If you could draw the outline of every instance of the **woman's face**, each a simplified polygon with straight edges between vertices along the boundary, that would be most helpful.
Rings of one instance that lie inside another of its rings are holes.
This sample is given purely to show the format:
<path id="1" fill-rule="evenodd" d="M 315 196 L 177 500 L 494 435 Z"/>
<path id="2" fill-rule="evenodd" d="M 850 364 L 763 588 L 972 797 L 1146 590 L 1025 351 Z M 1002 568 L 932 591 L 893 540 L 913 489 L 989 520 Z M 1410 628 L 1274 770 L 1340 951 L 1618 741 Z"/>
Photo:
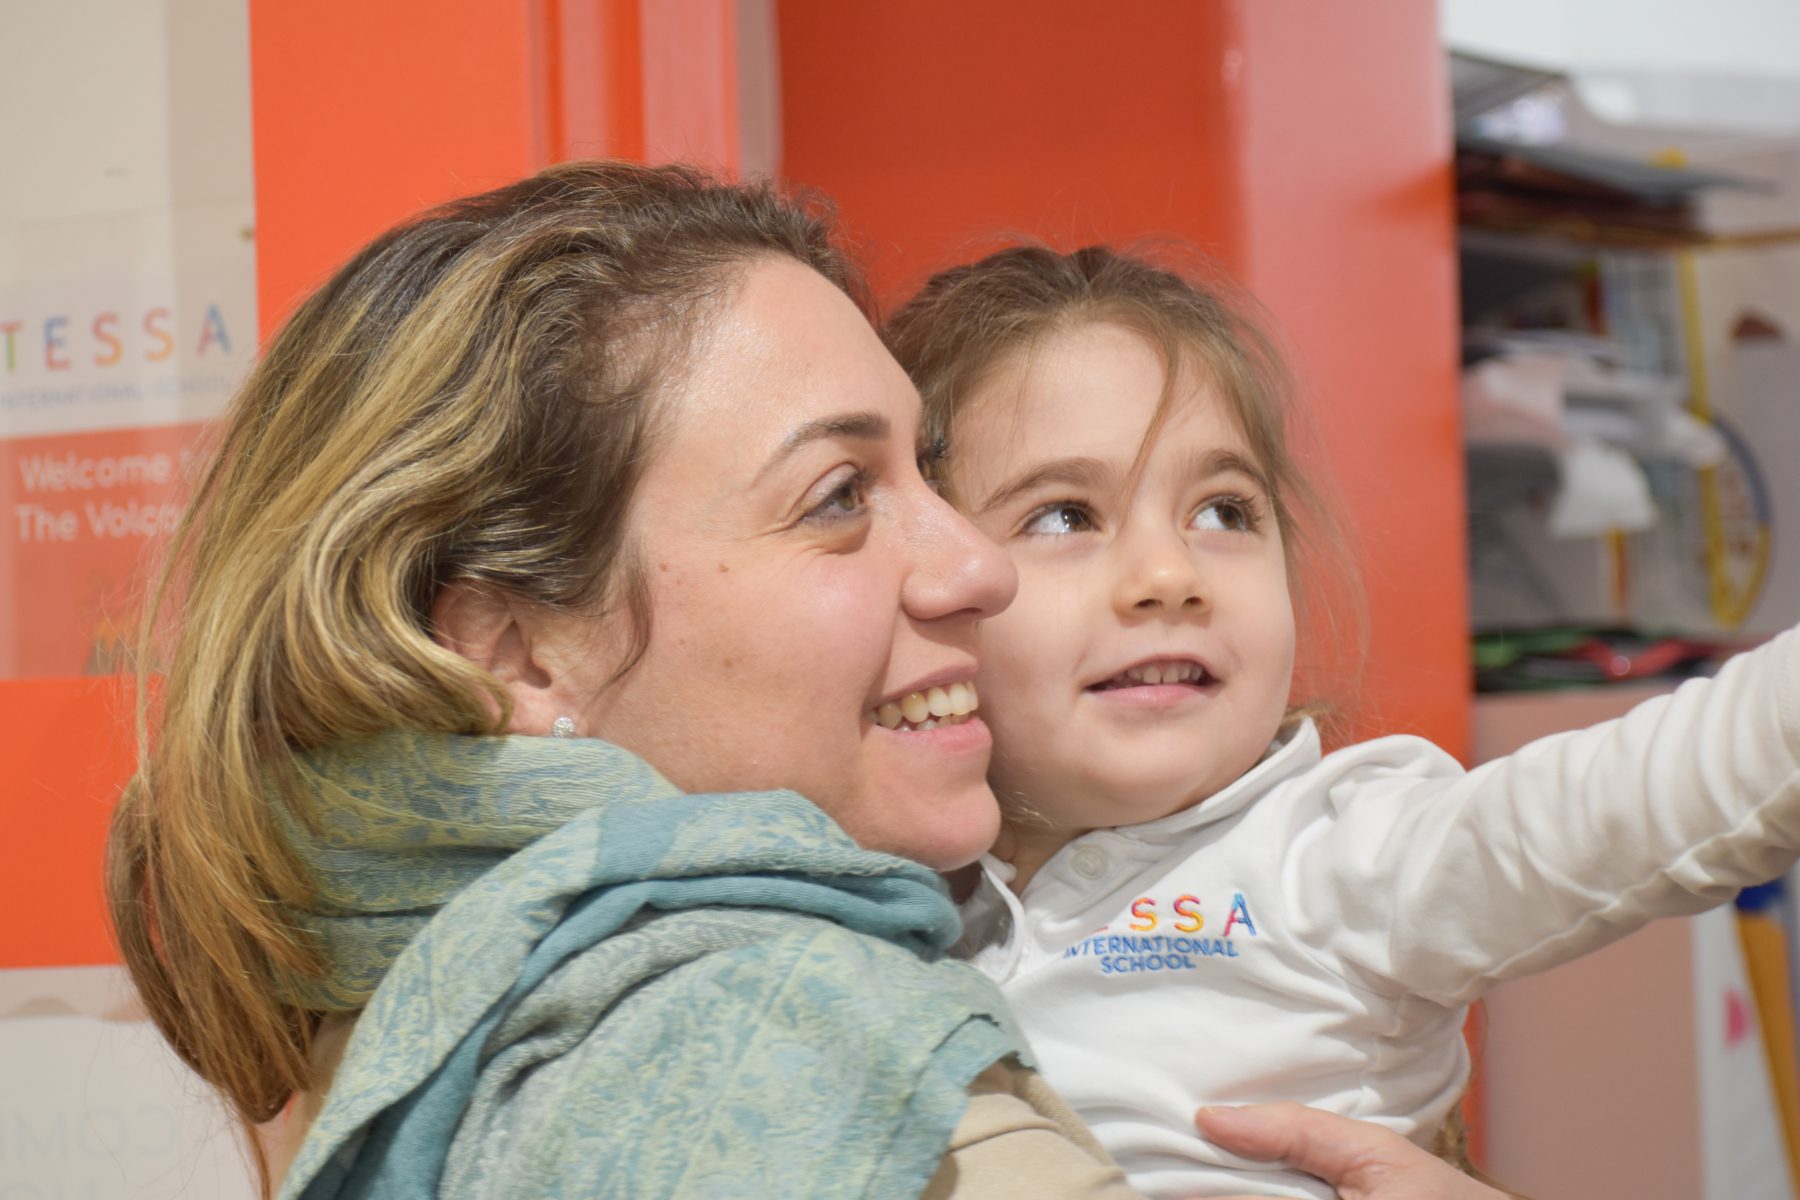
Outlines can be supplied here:
<path id="1" fill-rule="evenodd" d="M 935 494 L 918 472 L 920 416 L 916 392 L 852 303 L 814 271 L 789 259 L 771 258 L 748 267 L 734 300 L 696 336 L 692 369 L 670 400 L 670 418 L 634 498 L 630 527 L 648 581 L 653 615 L 647 652 L 622 681 L 605 685 L 628 642 L 627 617 L 609 615 L 574 681 L 577 730 L 632 749 L 689 792 L 793 788 L 820 805 L 859 843 L 946 870 L 969 862 L 992 843 L 999 815 L 985 778 L 991 737 L 962 690 L 976 675 L 975 623 L 1009 604 L 1016 580 L 1007 559 Z M 918 720 L 919 704 L 934 701 L 950 715 Z M 898 722 L 894 705 L 916 717 Z"/>

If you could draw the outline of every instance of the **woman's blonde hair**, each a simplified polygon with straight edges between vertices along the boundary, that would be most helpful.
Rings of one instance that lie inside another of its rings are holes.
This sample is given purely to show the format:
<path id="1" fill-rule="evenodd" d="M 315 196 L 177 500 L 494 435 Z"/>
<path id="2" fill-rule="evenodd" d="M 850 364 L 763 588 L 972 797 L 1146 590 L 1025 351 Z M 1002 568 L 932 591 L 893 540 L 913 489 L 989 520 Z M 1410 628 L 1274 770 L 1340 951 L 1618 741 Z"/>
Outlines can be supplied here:
<path id="1" fill-rule="evenodd" d="M 1304 715 L 1339 716 L 1351 706 L 1367 621 L 1359 577 L 1330 489 L 1314 478 L 1323 468 L 1322 455 L 1298 455 L 1295 444 L 1309 435 L 1284 358 L 1253 302 L 1189 252 L 1169 244 L 1129 254 L 1096 245 L 1063 254 L 1041 245 L 1018 245 L 936 274 L 886 322 L 884 338 L 921 393 L 927 429 L 955 455 L 953 429 L 958 415 L 984 379 L 1061 332 L 1097 322 L 1115 325 L 1143 337 L 1165 364 L 1165 383 L 1161 402 L 1145 435 L 1139 465 L 1170 413 L 1184 372 L 1206 385 L 1229 407 L 1269 484 L 1269 500 L 1283 539 L 1300 640 L 1292 721 Z"/>
<path id="2" fill-rule="evenodd" d="M 290 784 L 294 753 L 395 728 L 484 734 L 504 726 L 508 698 L 490 675 L 434 642 L 428 616 L 437 590 L 459 580 L 553 609 L 617 609 L 632 618 L 639 654 L 650 630 L 644 586 L 626 534 L 626 509 L 657 432 L 658 394 L 679 370 L 696 326 L 755 258 L 782 255 L 811 266 L 861 303 L 861 277 L 836 247 L 829 212 L 761 186 L 725 186 L 687 168 L 579 162 L 439 208 L 380 236 L 308 299 L 274 339 L 234 401 L 156 587 L 145 629 L 167 629 L 164 678 L 140 691 L 140 765 L 116 813 L 109 849 L 109 901 L 124 959 L 153 1018 L 179 1054 L 250 1122 L 266 1121 L 310 1081 L 308 1051 L 319 1017 L 278 1000 L 280 981 L 322 972 L 317 951 L 282 914 L 307 902 L 309 883 L 280 835 L 276 805 L 297 802 Z"/>

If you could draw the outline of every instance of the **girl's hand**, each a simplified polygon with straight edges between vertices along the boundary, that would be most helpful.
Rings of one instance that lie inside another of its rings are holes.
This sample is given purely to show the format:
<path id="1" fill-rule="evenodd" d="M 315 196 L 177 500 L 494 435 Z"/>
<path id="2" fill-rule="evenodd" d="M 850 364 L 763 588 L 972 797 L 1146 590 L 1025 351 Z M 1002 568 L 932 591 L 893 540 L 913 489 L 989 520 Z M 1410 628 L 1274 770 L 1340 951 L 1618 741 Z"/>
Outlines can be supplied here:
<path id="1" fill-rule="evenodd" d="M 1342 1200 L 1507 1200 L 1506 1194 L 1474 1180 L 1384 1127 L 1289 1103 L 1243 1107 L 1201 1109 L 1195 1121 L 1206 1137 L 1228 1151 L 1250 1158 L 1275 1161 L 1316 1176 L 1337 1188 Z M 1248 1195 L 1230 1200 L 1256 1200 Z"/>

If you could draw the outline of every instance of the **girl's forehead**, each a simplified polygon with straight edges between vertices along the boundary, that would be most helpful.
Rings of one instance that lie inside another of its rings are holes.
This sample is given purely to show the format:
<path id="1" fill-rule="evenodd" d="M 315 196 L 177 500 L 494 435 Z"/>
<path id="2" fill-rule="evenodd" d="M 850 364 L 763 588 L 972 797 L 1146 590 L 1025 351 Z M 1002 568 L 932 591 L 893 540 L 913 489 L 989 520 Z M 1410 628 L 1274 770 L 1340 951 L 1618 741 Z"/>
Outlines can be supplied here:
<path id="1" fill-rule="evenodd" d="M 1142 333 L 1110 321 L 1090 321 L 1057 330 L 1006 356 L 978 381 L 960 407 L 951 435 L 951 455 L 1005 453 L 1010 457 L 1053 453 L 1096 453 L 1107 447 L 1124 448 L 1135 457 L 1148 438 L 1160 443 L 1163 433 L 1174 432 L 1183 440 L 1209 437 L 1248 450 L 1245 426 L 1236 398 L 1221 387 L 1199 346 L 1183 346 L 1171 365 L 1158 345 Z"/>

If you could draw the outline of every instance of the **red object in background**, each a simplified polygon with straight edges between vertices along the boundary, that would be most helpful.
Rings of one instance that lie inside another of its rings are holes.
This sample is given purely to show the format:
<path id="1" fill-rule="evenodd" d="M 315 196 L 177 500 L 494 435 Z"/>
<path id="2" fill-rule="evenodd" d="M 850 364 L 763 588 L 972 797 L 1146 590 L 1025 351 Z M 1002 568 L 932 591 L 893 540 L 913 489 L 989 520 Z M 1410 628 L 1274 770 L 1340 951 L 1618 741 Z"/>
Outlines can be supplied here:
<path id="1" fill-rule="evenodd" d="M 1460 354 L 1451 113 L 1435 3 L 1411 0 L 1377 5 L 1233 4 L 1240 20 L 1239 167 L 1235 177 L 1245 210 L 1244 280 L 1274 315 L 1296 351 L 1296 367 L 1323 434 L 1365 566 L 1373 633 L 1364 669 L 1363 733 L 1419 733 L 1468 762 L 1472 676 L 1468 655 L 1466 509 L 1459 392 Z"/>
<path id="2" fill-rule="evenodd" d="M 1232 33 L 1231 4 L 1183 2 L 1106 7 L 1077 0 L 1018 0 L 972 4 L 943 0 L 890 4 L 845 4 L 830 0 L 782 0 L 780 30 L 784 175 L 820 188 L 838 202 L 846 224 L 869 245 L 877 292 L 891 301 L 908 295 L 930 272 L 976 253 L 998 234 L 1021 234 L 1063 245 L 1167 231 L 1185 237 L 1241 273 L 1241 189 L 1222 185 L 1221 164 L 1233 161 L 1242 120 L 1216 76 Z"/>
<path id="3" fill-rule="evenodd" d="M 259 311 L 264 338 L 285 319 L 295 302 L 357 248 L 398 220 L 444 200 L 514 180 L 539 166 L 539 126 L 549 110 L 532 70 L 546 28 L 530 0 L 495 0 L 479 5 L 414 3 L 370 4 L 347 0 L 300 4 L 257 1 L 249 5 Z"/>
<path id="4" fill-rule="evenodd" d="M 116 676 L 87 679 L 15 680 L 0 685 L 0 831 L 0 914 L 0 969 L 108 964 L 116 961 L 102 893 L 101 848 L 114 803 L 135 762 L 132 726 L 134 686 L 130 679 Z"/>
<path id="5" fill-rule="evenodd" d="M 250 0 L 250 21 L 259 313 L 264 338 L 277 329 L 298 300 L 362 245 L 389 226 L 434 204 L 507 183 L 564 158 L 607 156 L 660 159 L 676 152 L 729 172 L 737 168 L 736 22 L 732 0 L 508 0 L 450 5 L 417 0 L 371 5 L 359 0 L 314 0 L 305 4 Z"/>

